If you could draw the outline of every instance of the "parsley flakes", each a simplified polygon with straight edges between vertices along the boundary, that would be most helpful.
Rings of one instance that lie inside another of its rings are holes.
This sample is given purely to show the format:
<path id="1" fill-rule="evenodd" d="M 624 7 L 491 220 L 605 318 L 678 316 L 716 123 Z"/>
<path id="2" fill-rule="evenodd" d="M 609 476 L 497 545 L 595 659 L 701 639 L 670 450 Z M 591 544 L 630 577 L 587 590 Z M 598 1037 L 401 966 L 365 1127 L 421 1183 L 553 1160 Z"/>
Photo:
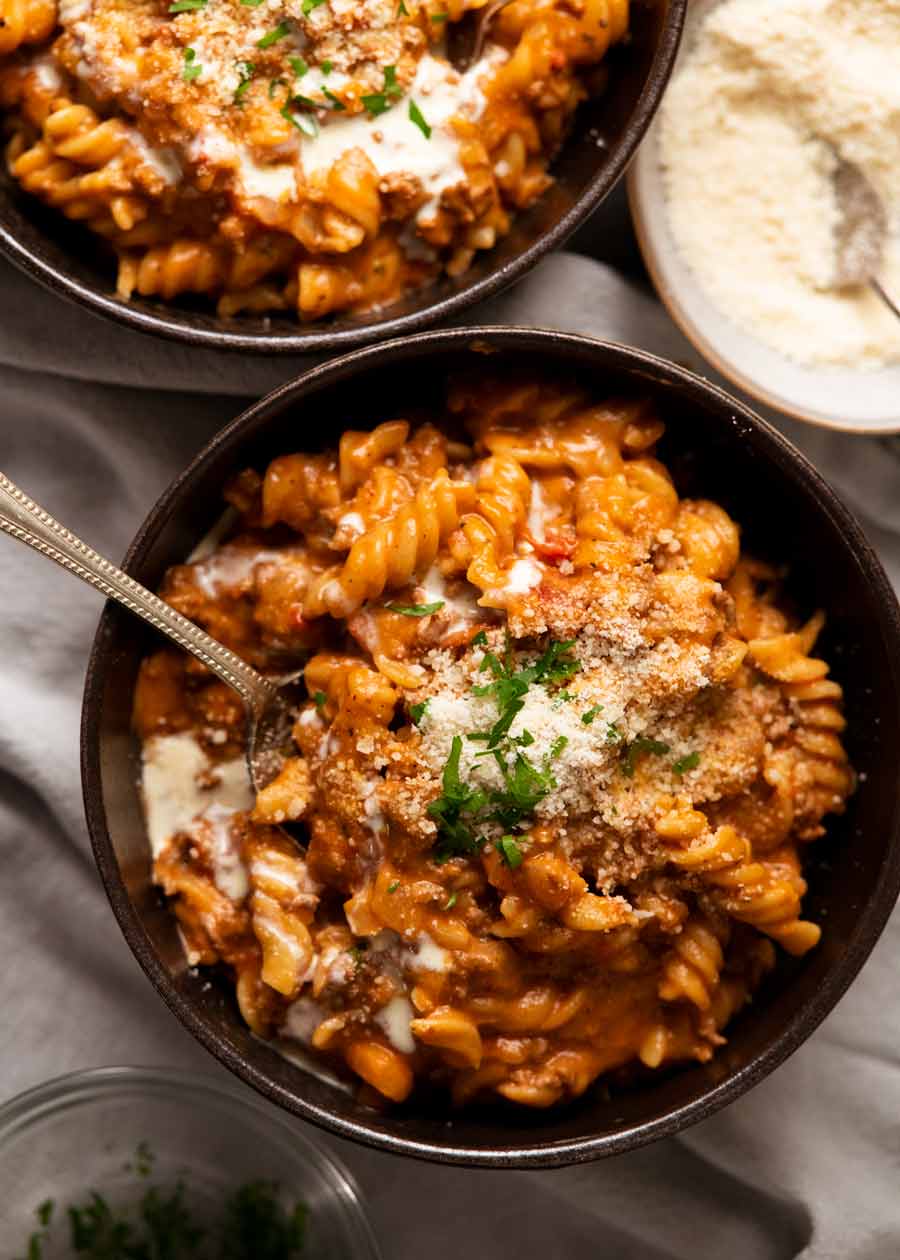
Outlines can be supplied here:
<path id="1" fill-rule="evenodd" d="M 206 7 L 208 0 L 177 0 L 169 5 L 168 12 L 173 14 L 204 9 Z"/>
<path id="2" fill-rule="evenodd" d="M 409 108 L 409 118 L 422 132 L 426 139 L 430 139 L 432 132 L 432 128 L 427 122 L 424 116 L 415 101 L 410 101 Z"/>
<path id="3" fill-rule="evenodd" d="M 256 46 L 261 49 L 266 49 L 287 36 L 291 33 L 291 25 L 287 22 L 283 21 L 270 31 L 256 41 Z"/>
<path id="4" fill-rule="evenodd" d="M 420 604 L 407 606 L 396 604 L 390 604 L 386 605 L 387 609 L 396 613 L 411 617 L 420 618 L 435 613 L 444 607 L 444 600 L 439 600 L 429 604 Z"/>
<path id="5" fill-rule="evenodd" d="M 190 82 L 198 78 L 202 72 L 202 65 L 196 64 L 195 60 L 196 56 L 196 51 L 189 47 L 184 50 L 184 67 L 182 73 L 182 79 L 186 82 Z"/>
<path id="6" fill-rule="evenodd" d="M 305 112 L 296 113 L 291 109 L 290 105 L 286 105 L 279 111 L 282 116 L 298 130 L 307 136 L 314 139 L 318 136 L 319 132 L 318 124 L 314 116 Z M 297 100 L 302 98 L 293 98 Z"/>
<path id="7" fill-rule="evenodd" d="M 638 736 L 627 747 L 622 767 L 623 773 L 630 778 L 634 776 L 638 757 L 643 754 L 662 755 L 670 751 L 670 747 L 667 743 L 643 736 Z"/>
<path id="8" fill-rule="evenodd" d="M 697 751 L 693 751 L 673 763 L 672 768 L 673 772 L 680 777 L 689 771 L 694 769 L 700 764 L 700 753 Z"/>
<path id="9" fill-rule="evenodd" d="M 505 864 L 513 870 L 522 864 L 523 856 L 515 837 L 511 835 L 504 835 L 496 842 L 495 847 Z"/>
<path id="10" fill-rule="evenodd" d="M 235 91 L 233 99 L 235 103 L 241 104 L 242 100 L 248 89 L 251 81 L 255 72 L 255 63 L 246 61 L 238 63 L 238 72 L 240 76 L 240 81 L 238 86 Z"/>
<path id="11" fill-rule="evenodd" d="M 383 67 L 383 83 L 382 90 L 378 93 L 364 95 L 359 99 L 369 114 L 375 117 L 387 111 L 393 101 L 402 96 L 402 89 L 396 80 L 396 66 L 391 65 Z"/>

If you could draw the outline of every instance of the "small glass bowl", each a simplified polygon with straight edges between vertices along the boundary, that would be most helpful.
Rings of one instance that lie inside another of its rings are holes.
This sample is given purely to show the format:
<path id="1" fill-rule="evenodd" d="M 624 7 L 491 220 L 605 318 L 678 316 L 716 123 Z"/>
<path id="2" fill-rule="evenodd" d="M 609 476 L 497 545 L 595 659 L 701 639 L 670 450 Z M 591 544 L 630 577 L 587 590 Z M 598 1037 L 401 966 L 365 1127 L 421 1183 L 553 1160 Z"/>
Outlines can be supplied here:
<path id="1" fill-rule="evenodd" d="M 134 1204 L 151 1184 L 170 1188 L 183 1179 L 188 1204 L 199 1219 L 221 1207 L 225 1195 L 240 1185 L 259 1180 L 277 1183 L 285 1206 L 302 1200 L 309 1208 L 304 1260 L 380 1260 L 380 1253 L 351 1176 L 333 1156 L 308 1137 L 302 1125 L 244 1092 L 205 1076 L 172 1070 L 114 1067 L 79 1072 L 51 1080 L 16 1097 L 0 1108 L 0 1256 L 26 1256 L 29 1237 L 37 1227 L 35 1209 L 47 1198 L 56 1202 L 55 1220 L 69 1204 L 82 1204 L 95 1189 L 117 1210 Z M 56 1227 L 43 1253 L 45 1260 L 69 1255 L 66 1229 Z M 151 1152 L 148 1161 L 138 1157 L 141 1150 Z"/>

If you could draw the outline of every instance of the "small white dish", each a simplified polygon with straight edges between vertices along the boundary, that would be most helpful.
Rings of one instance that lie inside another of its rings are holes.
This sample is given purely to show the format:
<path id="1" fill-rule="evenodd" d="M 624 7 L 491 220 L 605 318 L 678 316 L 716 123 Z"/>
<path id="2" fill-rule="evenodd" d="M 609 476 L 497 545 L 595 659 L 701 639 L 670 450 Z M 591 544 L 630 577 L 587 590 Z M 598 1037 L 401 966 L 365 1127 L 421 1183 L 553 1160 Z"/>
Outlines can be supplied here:
<path id="1" fill-rule="evenodd" d="M 900 363 L 876 370 L 835 369 L 804 365 L 777 352 L 738 326 L 707 296 L 675 243 L 669 223 L 660 158 L 660 121 L 657 113 L 628 172 L 627 187 L 633 221 L 643 257 L 657 291 L 673 320 L 708 362 L 726 378 L 757 400 L 801 421 L 845 432 L 880 434 L 900 433 Z M 689 9 L 681 51 L 672 76 L 676 76 L 699 23 L 718 0 L 694 0 Z"/>

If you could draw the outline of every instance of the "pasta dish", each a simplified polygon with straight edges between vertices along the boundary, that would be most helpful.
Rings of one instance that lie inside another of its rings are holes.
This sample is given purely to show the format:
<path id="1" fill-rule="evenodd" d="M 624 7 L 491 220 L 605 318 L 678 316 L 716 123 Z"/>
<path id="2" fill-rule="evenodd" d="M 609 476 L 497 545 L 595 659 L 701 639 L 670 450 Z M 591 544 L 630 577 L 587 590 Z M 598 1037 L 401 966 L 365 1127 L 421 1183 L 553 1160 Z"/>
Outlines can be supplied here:
<path id="1" fill-rule="evenodd" d="M 597 399 L 573 384 L 496 375 L 451 384 L 439 422 L 395 420 L 342 434 L 337 450 L 279 456 L 263 471 L 246 470 L 228 485 L 229 522 L 164 579 L 164 598 L 260 669 L 279 674 L 302 666 L 309 699 L 297 713 L 293 748 L 276 778 L 253 799 L 244 762 L 244 722 L 239 698 L 192 660 L 166 649 L 143 661 L 135 698 L 135 724 L 143 743 L 143 790 L 156 881 L 172 901 L 191 965 L 226 965 L 244 1018 L 256 1034 L 301 1043 L 362 1078 L 372 1095 L 402 1102 L 419 1081 L 449 1091 L 458 1104 L 493 1094 L 538 1108 L 578 1096 L 601 1074 L 711 1058 L 726 1027 L 774 965 L 778 949 L 800 956 L 817 944 L 821 929 L 802 915 L 804 847 L 823 833 L 824 815 L 840 812 L 854 780 L 843 747 L 842 690 L 813 650 L 824 618 L 794 619 L 781 595 L 781 571 L 741 553 L 739 528 L 716 502 L 681 497 L 654 451 L 664 426 L 646 399 Z"/>
<path id="2" fill-rule="evenodd" d="M 481 57 L 462 74 L 448 60 L 447 41 L 487 0 L 132 0 L 0 0 L 0 106 L 8 112 L 7 165 L 22 188 L 105 239 L 118 257 L 118 294 L 172 298 L 192 294 L 216 299 L 218 313 L 293 311 L 303 320 L 379 307 L 445 273 L 456 276 L 509 229 L 511 214 L 531 204 L 549 184 L 547 169 L 579 102 L 599 87 L 595 73 L 608 48 L 628 31 L 628 0 L 513 0 L 495 17 Z"/>

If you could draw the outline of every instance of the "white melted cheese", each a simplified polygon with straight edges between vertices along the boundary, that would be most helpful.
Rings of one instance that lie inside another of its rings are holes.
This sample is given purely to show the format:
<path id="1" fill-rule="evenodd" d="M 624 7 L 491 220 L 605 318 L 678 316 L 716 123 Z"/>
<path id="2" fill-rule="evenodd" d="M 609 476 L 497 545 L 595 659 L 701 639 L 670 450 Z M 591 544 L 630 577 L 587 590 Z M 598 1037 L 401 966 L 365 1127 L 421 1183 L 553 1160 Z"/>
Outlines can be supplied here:
<path id="1" fill-rule="evenodd" d="M 505 594 L 518 595 L 525 594 L 541 583 L 543 570 L 540 565 L 533 560 L 526 557 L 517 559 L 508 571 L 506 583 L 502 589 Z"/>
<path id="2" fill-rule="evenodd" d="M 403 961 L 412 971 L 421 970 L 444 973 L 450 970 L 451 959 L 449 953 L 435 942 L 428 934 L 423 932 L 419 934 L 414 950 L 407 951 Z"/>
<path id="3" fill-rule="evenodd" d="M 258 565 L 268 562 L 276 562 L 284 559 L 285 553 L 275 550 L 244 548 L 231 548 L 227 546 L 196 563 L 193 576 L 198 588 L 210 599 L 216 599 L 225 589 L 237 586 L 249 579 Z"/>
<path id="4" fill-rule="evenodd" d="M 317 1027 L 325 1017 L 323 1010 L 311 997 L 305 996 L 297 999 L 288 1006 L 283 1024 L 280 1030 L 281 1035 L 298 1041 L 306 1045 L 310 1044 Z"/>
<path id="5" fill-rule="evenodd" d="M 448 64 L 426 53 L 420 60 L 407 96 L 375 118 L 363 113 L 346 118 L 332 117 L 321 127 L 318 137 L 302 141 L 303 164 L 307 174 L 327 173 L 344 153 L 357 147 L 364 152 L 380 175 L 402 172 L 419 179 L 428 199 L 416 216 L 421 224 L 433 219 L 442 192 L 467 181 L 459 156 L 459 141 L 451 123 L 455 117 L 477 120 L 485 108 L 485 98 L 479 83 L 485 72 L 508 54 L 495 46 L 462 76 Z M 432 131 L 429 139 L 410 117 L 409 107 L 414 100 Z"/>
<path id="6" fill-rule="evenodd" d="M 141 158 L 167 185 L 176 185 L 182 177 L 182 166 L 173 148 L 152 146 L 137 128 L 133 126 L 130 130 L 130 142 Z"/>
<path id="7" fill-rule="evenodd" d="M 242 147 L 239 153 L 236 171 L 238 181 L 246 197 L 264 197 L 277 202 L 297 200 L 297 185 L 295 169 L 292 164 L 260 164 L 255 161 L 247 147 Z"/>
<path id="8" fill-rule="evenodd" d="M 198 820 L 209 822 L 214 848 L 217 835 L 220 842 L 226 817 L 252 807 L 253 795 L 246 764 L 243 758 L 213 765 L 190 732 L 173 735 L 156 735 L 145 741 L 142 757 L 142 789 L 147 830 L 153 856 L 157 857 L 175 834 L 186 831 Z M 229 861 L 220 855 L 225 883 L 233 887 L 237 878 Z M 198 778 L 212 771 L 219 780 L 209 788 L 199 787 Z M 227 886 L 221 889 L 229 895 Z"/>
<path id="9" fill-rule="evenodd" d="M 399 996 L 392 999 L 375 1014 L 375 1022 L 382 1028 L 393 1047 L 401 1053 L 410 1054 L 415 1050 L 415 1043 L 410 1026 L 414 1015 L 412 1005 L 406 997 Z"/>
<path id="10" fill-rule="evenodd" d="M 248 894 L 250 886 L 247 871 L 235 841 L 232 826 L 235 810 L 221 803 L 215 801 L 203 811 L 201 818 L 206 825 L 203 829 L 203 837 L 207 842 L 216 886 L 232 900 L 240 901 Z"/>
<path id="11" fill-rule="evenodd" d="M 485 614 L 477 605 L 477 591 L 468 584 L 460 594 L 453 595 L 449 593 L 443 576 L 437 566 L 432 566 L 425 575 L 420 585 L 415 588 L 415 598 L 417 603 L 430 604 L 441 602 L 444 606 L 441 611 L 449 614 L 452 619 L 447 629 L 448 634 L 456 633 L 474 623 L 483 620 Z"/>

